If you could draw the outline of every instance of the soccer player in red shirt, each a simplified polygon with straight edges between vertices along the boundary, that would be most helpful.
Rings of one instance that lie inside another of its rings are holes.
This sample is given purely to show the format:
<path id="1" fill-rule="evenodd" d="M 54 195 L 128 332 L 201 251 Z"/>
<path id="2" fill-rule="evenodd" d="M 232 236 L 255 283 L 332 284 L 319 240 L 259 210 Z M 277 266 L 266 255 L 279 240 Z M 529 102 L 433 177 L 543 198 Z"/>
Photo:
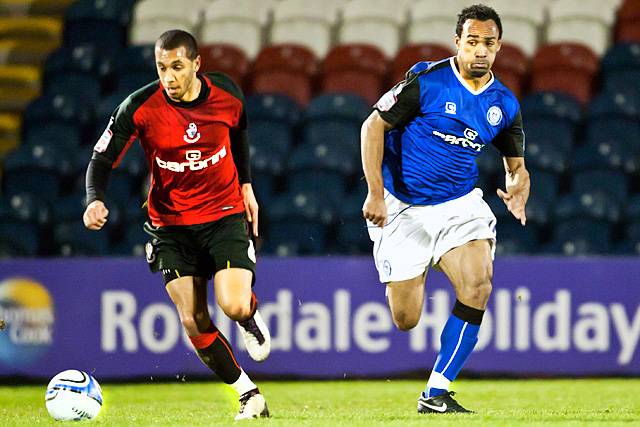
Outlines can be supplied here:
<path id="1" fill-rule="evenodd" d="M 132 93 L 115 110 L 107 128 L 95 146 L 86 177 L 87 206 L 83 216 L 85 227 L 99 231 L 107 221 L 108 213 L 104 196 L 110 171 L 117 166 L 130 145 L 138 138 L 144 150 L 151 174 L 148 202 L 149 221 L 143 227 L 151 237 L 146 246 L 147 260 L 153 272 L 162 271 L 168 294 L 175 305 L 184 328 L 203 363 L 237 391 L 240 397 L 240 411 L 236 419 L 255 418 L 269 415 L 264 398 L 236 361 L 228 341 L 212 322 L 207 305 L 207 281 L 213 276 L 216 301 L 228 317 L 238 322 L 250 356 L 257 361 L 265 360 L 270 351 L 270 335 L 257 309 L 257 302 L 252 290 L 255 273 L 255 253 L 250 234 L 258 235 L 258 205 L 252 189 L 243 93 L 229 77 L 221 73 L 197 74 L 201 63 L 196 41 L 190 33 L 171 29 L 160 36 L 155 45 L 155 57 L 159 79 Z"/>

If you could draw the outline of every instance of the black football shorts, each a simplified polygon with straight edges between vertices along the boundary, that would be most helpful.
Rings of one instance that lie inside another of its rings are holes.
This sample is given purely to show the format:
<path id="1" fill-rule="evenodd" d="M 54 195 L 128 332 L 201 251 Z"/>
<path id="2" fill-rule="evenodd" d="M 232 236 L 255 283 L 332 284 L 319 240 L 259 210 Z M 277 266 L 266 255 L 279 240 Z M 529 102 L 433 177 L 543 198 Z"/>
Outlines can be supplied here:
<path id="1" fill-rule="evenodd" d="M 202 224 L 183 226 L 171 226 L 155 227 L 148 222 L 144 223 L 144 231 L 151 236 L 145 247 L 146 258 L 152 272 L 161 271 L 166 283 L 176 278 L 186 276 L 192 276 L 210 279 L 216 272 L 228 268 L 241 268 L 249 270 L 255 275 L 255 251 L 244 212 L 227 216 L 215 221 Z"/>

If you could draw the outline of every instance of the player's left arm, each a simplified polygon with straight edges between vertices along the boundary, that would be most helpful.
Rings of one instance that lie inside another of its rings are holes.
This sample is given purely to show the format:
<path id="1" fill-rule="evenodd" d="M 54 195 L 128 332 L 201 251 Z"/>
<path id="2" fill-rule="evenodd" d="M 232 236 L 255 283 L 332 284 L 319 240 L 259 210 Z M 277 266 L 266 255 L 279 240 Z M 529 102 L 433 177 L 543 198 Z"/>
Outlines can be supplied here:
<path id="1" fill-rule="evenodd" d="M 509 211 L 520 221 L 523 226 L 526 224 L 526 215 L 525 208 L 529 197 L 530 189 L 530 177 L 525 165 L 524 155 L 525 143 L 525 138 L 523 130 L 521 114 L 519 110 L 509 127 L 505 129 L 494 139 L 493 144 L 498 148 L 502 155 L 506 174 L 505 182 L 506 186 L 506 192 L 500 189 L 496 190 L 498 195 L 506 205 Z"/>
<path id="2" fill-rule="evenodd" d="M 241 187 L 247 220 L 252 226 L 252 231 L 254 236 L 258 236 L 258 214 L 259 208 L 252 186 L 249 145 L 248 141 L 247 122 L 246 112 L 244 110 L 244 101 L 243 103 L 243 111 L 237 128 L 230 129 L 231 148 L 233 159 L 236 166 Z"/>

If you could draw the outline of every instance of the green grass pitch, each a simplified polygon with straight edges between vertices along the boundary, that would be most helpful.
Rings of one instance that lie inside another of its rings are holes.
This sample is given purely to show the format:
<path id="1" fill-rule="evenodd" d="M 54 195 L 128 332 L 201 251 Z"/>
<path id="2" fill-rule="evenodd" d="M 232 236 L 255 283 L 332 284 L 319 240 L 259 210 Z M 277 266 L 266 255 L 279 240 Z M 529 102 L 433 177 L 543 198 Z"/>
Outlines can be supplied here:
<path id="1" fill-rule="evenodd" d="M 408 380 L 259 382 L 260 387 L 267 400 L 272 415 L 270 419 L 243 422 L 255 425 L 272 426 L 316 425 L 321 426 L 456 426 L 465 425 L 510 426 L 552 424 L 561 425 L 640 425 L 640 379 L 627 379 L 525 380 L 459 380 L 454 385 L 458 401 L 468 408 L 475 410 L 478 414 L 444 415 L 420 415 L 416 413 L 416 399 L 425 382 Z M 185 382 L 172 383 L 120 384 L 103 384 L 105 403 L 99 416 L 91 425 L 126 426 L 162 425 L 173 426 L 200 426 L 231 425 L 239 404 L 232 392 L 219 382 Z M 45 384 L 38 386 L 0 386 L 0 426 L 62 425 L 48 417 L 44 403 Z"/>

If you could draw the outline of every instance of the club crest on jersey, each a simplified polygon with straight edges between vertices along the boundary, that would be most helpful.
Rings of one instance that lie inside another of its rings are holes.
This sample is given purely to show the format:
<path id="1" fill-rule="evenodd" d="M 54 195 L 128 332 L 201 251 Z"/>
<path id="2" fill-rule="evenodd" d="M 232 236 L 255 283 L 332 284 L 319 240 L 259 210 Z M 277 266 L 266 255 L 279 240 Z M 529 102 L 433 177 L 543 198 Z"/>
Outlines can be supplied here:
<path id="1" fill-rule="evenodd" d="M 490 125 L 495 126 L 496 126 L 501 122 L 503 114 L 500 108 L 496 106 L 491 106 L 487 112 L 487 120 Z"/>
<path id="2" fill-rule="evenodd" d="M 201 135 L 198 131 L 197 125 L 196 124 L 192 122 L 193 123 L 189 123 L 189 125 L 185 132 L 185 135 L 183 136 L 183 140 L 188 143 L 194 143 L 198 141 L 200 139 Z"/>

